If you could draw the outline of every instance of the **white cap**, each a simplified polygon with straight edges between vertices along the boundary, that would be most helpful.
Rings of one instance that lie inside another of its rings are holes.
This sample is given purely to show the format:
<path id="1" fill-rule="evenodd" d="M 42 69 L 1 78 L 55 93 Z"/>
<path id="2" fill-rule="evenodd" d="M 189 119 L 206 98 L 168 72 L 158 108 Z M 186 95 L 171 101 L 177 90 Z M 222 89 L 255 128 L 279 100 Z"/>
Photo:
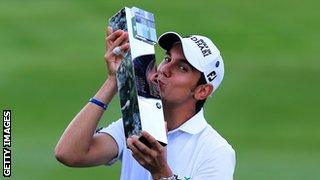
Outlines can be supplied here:
<path id="1" fill-rule="evenodd" d="M 175 42 L 181 42 L 184 55 L 190 64 L 195 68 L 204 74 L 207 82 L 213 85 L 215 91 L 219 86 L 222 81 L 224 74 L 224 65 L 223 60 L 218 49 L 211 40 L 206 37 L 198 35 L 193 35 L 182 37 L 178 33 L 174 32 L 166 32 L 160 36 L 158 41 L 160 46 L 164 49 L 169 51 L 172 47 Z"/>

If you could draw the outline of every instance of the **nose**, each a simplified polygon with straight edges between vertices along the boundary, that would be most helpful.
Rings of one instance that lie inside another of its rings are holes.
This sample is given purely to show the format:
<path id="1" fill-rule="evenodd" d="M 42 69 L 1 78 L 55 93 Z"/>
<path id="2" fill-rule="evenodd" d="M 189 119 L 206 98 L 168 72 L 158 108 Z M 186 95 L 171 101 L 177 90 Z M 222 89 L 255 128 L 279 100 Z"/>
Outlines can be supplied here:
<path id="1" fill-rule="evenodd" d="M 155 84 L 158 84 L 158 72 L 156 72 L 150 75 L 150 81 Z"/>
<path id="2" fill-rule="evenodd" d="M 159 73 L 167 78 L 169 78 L 171 75 L 172 74 L 171 69 L 171 63 L 164 63 L 166 64 L 161 64 L 161 66 L 159 66 Z"/>

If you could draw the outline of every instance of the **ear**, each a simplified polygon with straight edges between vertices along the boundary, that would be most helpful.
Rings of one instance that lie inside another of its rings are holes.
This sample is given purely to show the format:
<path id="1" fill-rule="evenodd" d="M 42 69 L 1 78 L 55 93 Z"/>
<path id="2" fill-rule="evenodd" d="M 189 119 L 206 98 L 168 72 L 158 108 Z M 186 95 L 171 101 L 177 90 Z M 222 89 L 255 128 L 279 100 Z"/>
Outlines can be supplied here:
<path id="1" fill-rule="evenodd" d="M 214 89 L 212 85 L 210 84 L 201 84 L 203 85 L 199 85 L 196 89 L 195 91 L 194 98 L 197 100 L 203 100 L 207 98 L 213 91 Z"/>

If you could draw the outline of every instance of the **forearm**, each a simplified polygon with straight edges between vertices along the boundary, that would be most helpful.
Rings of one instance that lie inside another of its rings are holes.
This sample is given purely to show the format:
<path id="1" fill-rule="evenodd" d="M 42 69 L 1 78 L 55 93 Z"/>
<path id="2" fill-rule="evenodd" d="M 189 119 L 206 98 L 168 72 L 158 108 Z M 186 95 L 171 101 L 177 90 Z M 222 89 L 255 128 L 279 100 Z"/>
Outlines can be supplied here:
<path id="1" fill-rule="evenodd" d="M 105 81 L 103 85 L 98 91 L 95 95 L 94 98 L 95 98 L 107 104 L 109 104 L 114 96 L 117 92 L 117 82 L 116 77 L 112 77 L 114 76 L 110 77 Z"/>
<path id="2" fill-rule="evenodd" d="M 57 144 L 55 152 L 57 157 L 59 156 L 63 158 L 67 157 L 71 159 L 78 159 L 85 156 L 89 150 L 92 142 L 93 136 L 99 121 L 104 111 L 101 107 L 91 103 L 88 103 L 74 118 L 68 126 Z M 94 98 L 107 104 L 109 104 L 113 97 L 117 93 L 116 82 L 116 78 L 109 78 L 102 86 L 96 94 Z"/>

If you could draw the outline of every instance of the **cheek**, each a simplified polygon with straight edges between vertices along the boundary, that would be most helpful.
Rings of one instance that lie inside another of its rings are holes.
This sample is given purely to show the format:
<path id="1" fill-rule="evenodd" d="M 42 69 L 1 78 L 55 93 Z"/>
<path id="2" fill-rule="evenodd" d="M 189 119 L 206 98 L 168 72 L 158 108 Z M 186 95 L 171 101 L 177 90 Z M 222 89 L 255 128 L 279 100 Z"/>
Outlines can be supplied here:
<path id="1" fill-rule="evenodd" d="M 186 76 L 184 76 L 179 78 L 173 79 L 172 78 L 172 83 L 170 89 L 174 90 L 175 94 L 178 95 L 183 95 L 187 94 L 191 92 L 195 89 L 196 85 L 197 82 L 195 81 L 194 77 Z"/>

